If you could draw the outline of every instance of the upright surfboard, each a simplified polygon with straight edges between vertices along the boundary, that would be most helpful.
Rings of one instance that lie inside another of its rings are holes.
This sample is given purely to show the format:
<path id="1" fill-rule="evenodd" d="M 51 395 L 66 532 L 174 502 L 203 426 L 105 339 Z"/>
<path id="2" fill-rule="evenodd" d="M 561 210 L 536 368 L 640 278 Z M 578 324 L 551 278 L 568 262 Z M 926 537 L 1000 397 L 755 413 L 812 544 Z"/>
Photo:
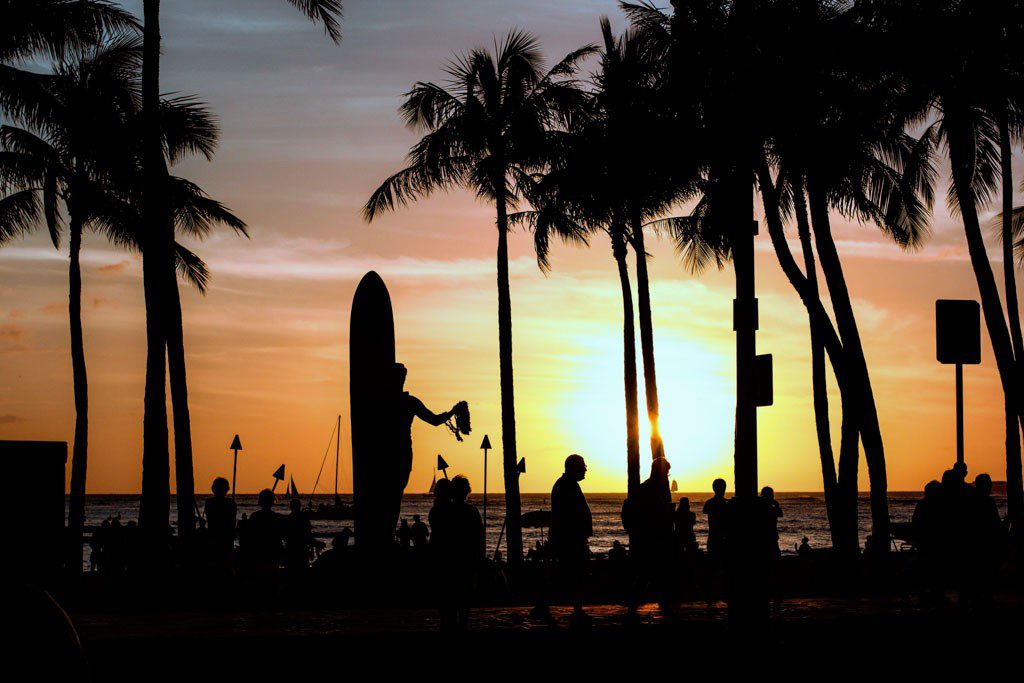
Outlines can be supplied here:
<path id="1" fill-rule="evenodd" d="M 362 278 L 355 292 L 351 309 L 349 343 L 350 357 L 350 408 L 355 516 L 355 540 L 358 547 L 369 548 L 387 546 L 393 542 L 401 498 L 401 489 L 394 495 L 395 459 L 388 446 L 395 431 L 394 416 L 388 409 L 395 361 L 395 341 L 393 311 L 389 294 L 384 282 L 376 272 L 370 271 Z"/>

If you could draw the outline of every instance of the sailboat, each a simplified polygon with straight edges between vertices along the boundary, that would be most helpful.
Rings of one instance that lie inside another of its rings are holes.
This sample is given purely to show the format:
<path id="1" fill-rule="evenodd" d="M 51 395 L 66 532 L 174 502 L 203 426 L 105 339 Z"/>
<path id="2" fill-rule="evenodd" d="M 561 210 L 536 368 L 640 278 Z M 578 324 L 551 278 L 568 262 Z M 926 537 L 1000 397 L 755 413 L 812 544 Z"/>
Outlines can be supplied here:
<path id="1" fill-rule="evenodd" d="M 436 471 L 434 471 L 432 481 L 426 493 L 422 494 L 425 497 L 433 497 L 435 488 L 437 480 L 436 475 Z"/>
<path id="2" fill-rule="evenodd" d="M 334 499 L 333 504 L 322 504 L 311 510 L 309 514 L 309 519 L 324 520 L 354 520 L 354 510 L 353 506 L 342 502 L 338 492 L 340 453 L 341 416 L 338 414 L 336 428 L 335 454 Z"/>
<path id="3" fill-rule="evenodd" d="M 678 492 L 678 483 L 674 478 L 671 482 L 671 492 L 676 493 L 674 492 Z"/>
<path id="4" fill-rule="evenodd" d="M 288 493 L 288 497 L 291 499 L 297 499 L 301 497 L 296 486 L 294 480 L 293 476 L 290 476 L 290 479 Z"/>

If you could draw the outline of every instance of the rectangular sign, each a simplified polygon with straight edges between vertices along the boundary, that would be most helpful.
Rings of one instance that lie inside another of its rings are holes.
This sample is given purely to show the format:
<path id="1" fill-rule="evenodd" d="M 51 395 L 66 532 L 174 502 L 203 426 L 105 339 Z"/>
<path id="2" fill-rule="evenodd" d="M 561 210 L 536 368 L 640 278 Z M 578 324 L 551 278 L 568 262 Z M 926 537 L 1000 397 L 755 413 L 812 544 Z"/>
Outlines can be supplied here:
<path id="1" fill-rule="evenodd" d="M 974 300 L 936 300 L 936 357 L 939 362 L 945 364 L 979 364 L 981 359 L 980 305 Z"/>

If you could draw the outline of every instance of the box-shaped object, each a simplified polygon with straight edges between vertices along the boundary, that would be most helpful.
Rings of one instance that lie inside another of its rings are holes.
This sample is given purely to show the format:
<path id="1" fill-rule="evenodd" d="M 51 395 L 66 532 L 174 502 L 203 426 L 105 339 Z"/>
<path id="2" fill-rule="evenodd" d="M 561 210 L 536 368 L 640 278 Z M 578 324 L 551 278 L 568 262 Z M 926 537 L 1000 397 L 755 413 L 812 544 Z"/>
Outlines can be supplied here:
<path id="1" fill-rule="evenodd" d="M 946 364 L 979 364 L 981 359 L 980 307 L 977 301 L 970 300 L 936 300 L 936 353 L 938 362 Z"/>

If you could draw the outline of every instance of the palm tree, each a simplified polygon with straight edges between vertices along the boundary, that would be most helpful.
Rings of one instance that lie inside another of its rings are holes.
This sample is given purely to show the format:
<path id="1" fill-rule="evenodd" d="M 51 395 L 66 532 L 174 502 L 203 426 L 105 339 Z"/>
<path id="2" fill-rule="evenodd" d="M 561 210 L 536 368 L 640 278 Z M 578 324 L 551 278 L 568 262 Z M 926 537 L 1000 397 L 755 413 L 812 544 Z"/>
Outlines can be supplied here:
<path id="1" fill-rule="evenodd" d="M 929 129 L 947 149 L 952 181 L 947 201 L 960 215 L 987 329 L 1004 392 L 1007 499 L 1009 517 L 1017 520 L 1024 512 L 1024 486 L 1021 469 L 1021 420 L 1024 416 L 1024 402 L 1019 383 L 1022 361 L 1014 352 L 1014 342 L 985 245 L 979 214 L 999 187 L 1002 174 L 1004 192 L 1008 191 L 1000 157 L 1009 158 L 1009 136 L 1012 132 L 1012 92 L 1008 92 L 1006 73 L 1011 64 L 1004 63 L 1001 54 L 1007 44 L 1008 29 L 1017 32 L 1012 22 L 1020 23 L 1021 12 L 1018 3 L 995 3 L 1000 20 L 995 21 L 988 5 L 948 0 L 944 2 L 907 1 L 882 3 L 864 19 L 880 38 L 887 39 L 897 74 L 910 86 L 919 88 L 920 117 L 928 115 L 938 118 Z M 939 58 L 924 64 L 916 58 L 925 47 L 922 31 L 945 46 Z M 1005 269 L 1012 275 L 1005 280 L 1014 288 L 1007 301 L 1017 298 L 1011 268 Z M 1004 228 L 1003 251 L 1008 247 Z M 1009 29 L 1003 17 L 1010 17 Z"/>
<path id="2" fill-rule="evenodd" d="M 552 139 L 552 130 L 581 105 L 584 96 L 570 77 L 579 61 L 594 50 L 589 46 L 570 53 L 549 70 L 543 68 L 538 39 L 523 31 L 513 31 L 494 44 L 493 53 L 479 47 L 447 64 L 448 86 L 418 82 L 407 95 L 400 111 L 408 127 L 427 133 L 409 152 L 409 165 L 383 182 L 363 207 L 366 220 L 442 189 L 464 185 L 495 204 L 498 236 L 497 261 L 498 313 L 503 456 L 509 562 L 517 567 L 523 561 L 515 423 L 512 353 L 512 325 L 508 262 L 509 208 L 515 205 L 522 186 L 530 181 L 530 173 L 543 169 Z"/>
<path id="3" fill-rule="evenodd" d="M 0 16 L 5 21 L 0 36 L 0 63 L 10 64 L 22 59 L 41 56 L 57 59 L 74 54 L 98 42 L 105 36 L 140 28 L 135 17 L 114 3 L 103 0 L 0 0 Z"/>
<path id="4" fill-rule="evenodd" d="M 80 571 L 87 467 L 88 419 L 88 383 L 82 330 L 80 253 L 85 229 L 102 230 L 114 243 L 137 249 L 141 223 L 138 210 L 128 211 L 139 173 L 124 174 L 121 168 L 137 166 L 131 143 L 137 130 L 138 72 L 141 54 L 139 41 L 127 35 L 60 62 L 52 75 L 9 72 L 6 87 L 12 115 L 28 122 L 27 128 L 0 126 L 0 172 L 6 196 L 0 202 L 0 213 L 16 219 L 0 225 L 0 243 L 44 223 L 56 247 L 63 228 L 62 212 L 67 214 L 70 243 L 69 274 L 69 313 L 76 422 L 70 489 L 68 567 Z M 188 99 L 165 101 L 164 124 L 168 153 L 174 155 L 206 142 L 216 132 L 209 117 Z M 174 178 L 173 206 L 187 229 L 199 223 L 225 222 L 239 230 L 240 221 L 190 182 Z M 176 263 L 183 276 L 204 290 L 208 274 L 201 260 L 181 245 L 175 244 Z"/>
<path id="5" fill-rule="evenodd" d="M 147 231 L 142 245 L 147 337 L 147 361 L 144 409 L 143 479 L 139 521 L 153 549 L 162 546 L 168 525 L 169 493 L 168 442 L 165 385 L 169 366 L 175 429 L 175 453 L 179 525 L 179 532 L 189 532 L 193 526 L 194 487 L 192 469 L 191 429 L 188 409 L 187 386 L 180 303 L 172 256 L 173 218 L 165 192 L 168 174 L 161 144 L 160 121 L 160 0 L 143 0 L 144 33 L 142 91 L 143 147 L 143 207 Z M 333 42 L 340 42 L 341 0 L 286 0 L 312 21 L 321 24 Z"/>

